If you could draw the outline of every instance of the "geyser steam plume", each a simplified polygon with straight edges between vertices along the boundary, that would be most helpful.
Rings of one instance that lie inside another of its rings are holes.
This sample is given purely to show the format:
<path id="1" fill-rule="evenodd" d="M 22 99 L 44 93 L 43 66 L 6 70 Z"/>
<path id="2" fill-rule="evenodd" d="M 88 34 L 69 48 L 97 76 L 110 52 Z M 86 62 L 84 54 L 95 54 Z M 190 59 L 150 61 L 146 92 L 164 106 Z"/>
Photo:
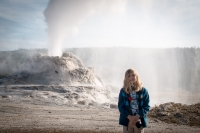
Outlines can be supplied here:
<path id="1" fill-rule="evenodd" d="M 48 45 L 48 55 L 51 56 L 61 56 L 62 54 L 62 45 L 66 37 L 71 34 L 75 36 L 78 32 L 77 26 L 82 22 L 88 17 L 96 14 L 97 13 L 107 12 L 120 13 L 124 13 L 125 11 L 126 4 L 128 0 L 50 0 L 47 7 L 44 12 L 44 16 L 45 16 L 48 27 L 49 44 Z"/>

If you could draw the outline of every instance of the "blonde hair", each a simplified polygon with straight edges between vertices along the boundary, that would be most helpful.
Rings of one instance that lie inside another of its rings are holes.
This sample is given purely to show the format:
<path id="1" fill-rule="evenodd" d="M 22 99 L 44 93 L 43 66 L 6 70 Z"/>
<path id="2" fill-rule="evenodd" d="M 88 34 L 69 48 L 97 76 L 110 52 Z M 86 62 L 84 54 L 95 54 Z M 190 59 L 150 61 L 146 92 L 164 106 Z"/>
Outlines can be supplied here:
<path id="1" fill-rule="evenodd" d="M 136 71 L 133 69 L 128 69 L 125 73 L 124 83 L 123 87 L 124 91 L 128 94 L 130 94 L 130 91 L 136 91 L 137 92 L 141 90 L 142 88 L 142 84 L 139 78 L 137 71 Z M 136 76 L 136 80 L 131 87 L 131 84 L 130 86 L 129 76 L 130 74 L 134 74 Z"/>

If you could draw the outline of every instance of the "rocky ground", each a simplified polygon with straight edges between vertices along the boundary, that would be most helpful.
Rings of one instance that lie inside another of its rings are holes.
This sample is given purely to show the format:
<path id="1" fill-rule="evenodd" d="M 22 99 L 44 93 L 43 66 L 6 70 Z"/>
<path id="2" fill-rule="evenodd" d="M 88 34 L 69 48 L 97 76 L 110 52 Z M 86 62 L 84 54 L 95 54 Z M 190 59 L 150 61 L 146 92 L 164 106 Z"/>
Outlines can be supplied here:
<path id="1" fill-rule="evenodd" d="M 118 120 L 119 114 L 118 109 L 114 106 L 110 107 L 104 105 L 100 106 L 88 106 L 84 105 L 70 106 L 60 104 L 60 105 L 55 102 L 46 102 L 41 99 L 34 100 L 30 101 L 30 99 L 25 97 L 20 100 L 12 100 L 12 98 L 4 96 L 1 96 L 0 99 L 0 133 L 8 132 L 19 133 L 28 132 L 32 133 L 47 132 L 51 132 L 56 133 L 60 132 L 71 133 L 80 133 L 78 132 L 87 133 L 93 133 L 100 132 L 104 133 L 107 132 L 118 133 L 122 133 L 122 127 L 118 124 Z M 145 129 L 146 132 L 155 133 L 196 133 L 200 132 L 199 115 L 199 110 L 194 110 L 193 113 L 189 111 L 192 110 L 193 106 L 197 107 L 199 109 L 199 104 L 191 105 L 190 106 L 182 105 L 182 108 L 180 104 L 170 103 L 165 104 L 157 106 L 159 107 L 152 108 L 148 116 L 149 120 L 148 128 Z M 182 119 L 186 119 L 190 120 L 194 119 L 196 123 L 192 125 L 190 121 L 183 123 Z M 174 112 L 176 108 L 179 108 L 179 111 Z M 171 119 L 171 121 L 168 120 Z"/>
<path id="2" fill-rule="evenodd" d="M 193 104 L 191 105 L 187 105 L 179 103 L 177 103 L 172 102 L 168 103 L 162 104 L 151 109 L 151 110 L 148 115 L 149 117 L 156 118 L 167 123 L 171 123 L 184 125 L 195 126 L 200 127 L 200 103 Z"/>
<path id="3" fill-rule="evenodd" d="M 1 116 L 1 122 L 0 124 L 1 132 L 6 131 L 20 132 L 24 131 L 31 132 L 37 131 L 48 132 L 57 132 L 61 131 L 65 132 L 76 131 L 91 131 L 96 132 L 100 131 L 109 132 L 121 132 L 121 126 L 118 125 L 118 116 L 119 114 L 117 109 L 86 109 L 74 108 L 59 106 L 51 106 L 20 104 L 15 104 L 7 102 L 7 104 L 4 100 L 4 104 L 1 104 L 1 108 L 0 112 Z M 151 119 L 150 117 L 149 122 L 149 127 L 145 130 L 148 132 L 190 132 L 196 133 L 200 131 L 200 129 L 196 127 L 188 126 L 173 124 L 169 124 L 160 121 L 156 119 Z"/>

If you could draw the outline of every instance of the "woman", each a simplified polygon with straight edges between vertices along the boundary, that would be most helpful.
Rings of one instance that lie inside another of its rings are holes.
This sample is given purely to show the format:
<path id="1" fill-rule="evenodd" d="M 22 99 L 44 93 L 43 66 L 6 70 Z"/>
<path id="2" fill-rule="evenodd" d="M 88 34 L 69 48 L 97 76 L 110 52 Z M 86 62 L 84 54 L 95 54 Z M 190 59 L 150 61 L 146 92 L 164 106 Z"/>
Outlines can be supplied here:
<path id="1" fill-rule="evenodd" d="M 119 122 L 120 125 L 123 125 L 123 133 L 142 133 L 144 132 L 143 128 L 147 127 L 147 120 L 146 115 L 148 112 L 150 108 L 149 101 L 150 103 L 148 92 L 146 88 L 142 87 L 142 84 L 139 79 L 138 73 L 133 69 L 128 69 L 125 74 L 124 83 L 123 88 L 120 90 L 118 102 L 118 108 L 120 113 Z"/>

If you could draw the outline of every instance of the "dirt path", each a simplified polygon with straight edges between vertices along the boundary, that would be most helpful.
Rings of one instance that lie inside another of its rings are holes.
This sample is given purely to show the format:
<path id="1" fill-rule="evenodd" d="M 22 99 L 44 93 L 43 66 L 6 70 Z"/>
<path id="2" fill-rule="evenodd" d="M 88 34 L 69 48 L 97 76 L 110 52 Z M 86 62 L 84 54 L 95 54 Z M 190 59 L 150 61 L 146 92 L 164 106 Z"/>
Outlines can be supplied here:
<path id="1" fill-rule="evenodd" d="M 21 131 L 25 130 L 28 131 L 32 129 L 48 130 L 48 132 L 53 132 L 54 129 L 63 131 L 68 130 L 83 130 L 102 131 L 117 132 L 121 132 L 122 127 L 118 123 L 118 119 L 119 113 L 117 109 L 87 109 L 62 106 L 52 105 L 45 106 L 43 105 L 37 105 L 25 103 L 18 103 L 12 102 L 1 98 L 0 107 L 0 127 L 1 131 L 9 131 L 9 129 L 18 129 Z M 180 125 L 167 124 L 156 119 L 149 119 L 149 126 L 144 130 L 147 132 L 152 132 L 159 133 L 157 132 L 190 133 L 196 133 L 200 132 L 200 128 Z"/>

